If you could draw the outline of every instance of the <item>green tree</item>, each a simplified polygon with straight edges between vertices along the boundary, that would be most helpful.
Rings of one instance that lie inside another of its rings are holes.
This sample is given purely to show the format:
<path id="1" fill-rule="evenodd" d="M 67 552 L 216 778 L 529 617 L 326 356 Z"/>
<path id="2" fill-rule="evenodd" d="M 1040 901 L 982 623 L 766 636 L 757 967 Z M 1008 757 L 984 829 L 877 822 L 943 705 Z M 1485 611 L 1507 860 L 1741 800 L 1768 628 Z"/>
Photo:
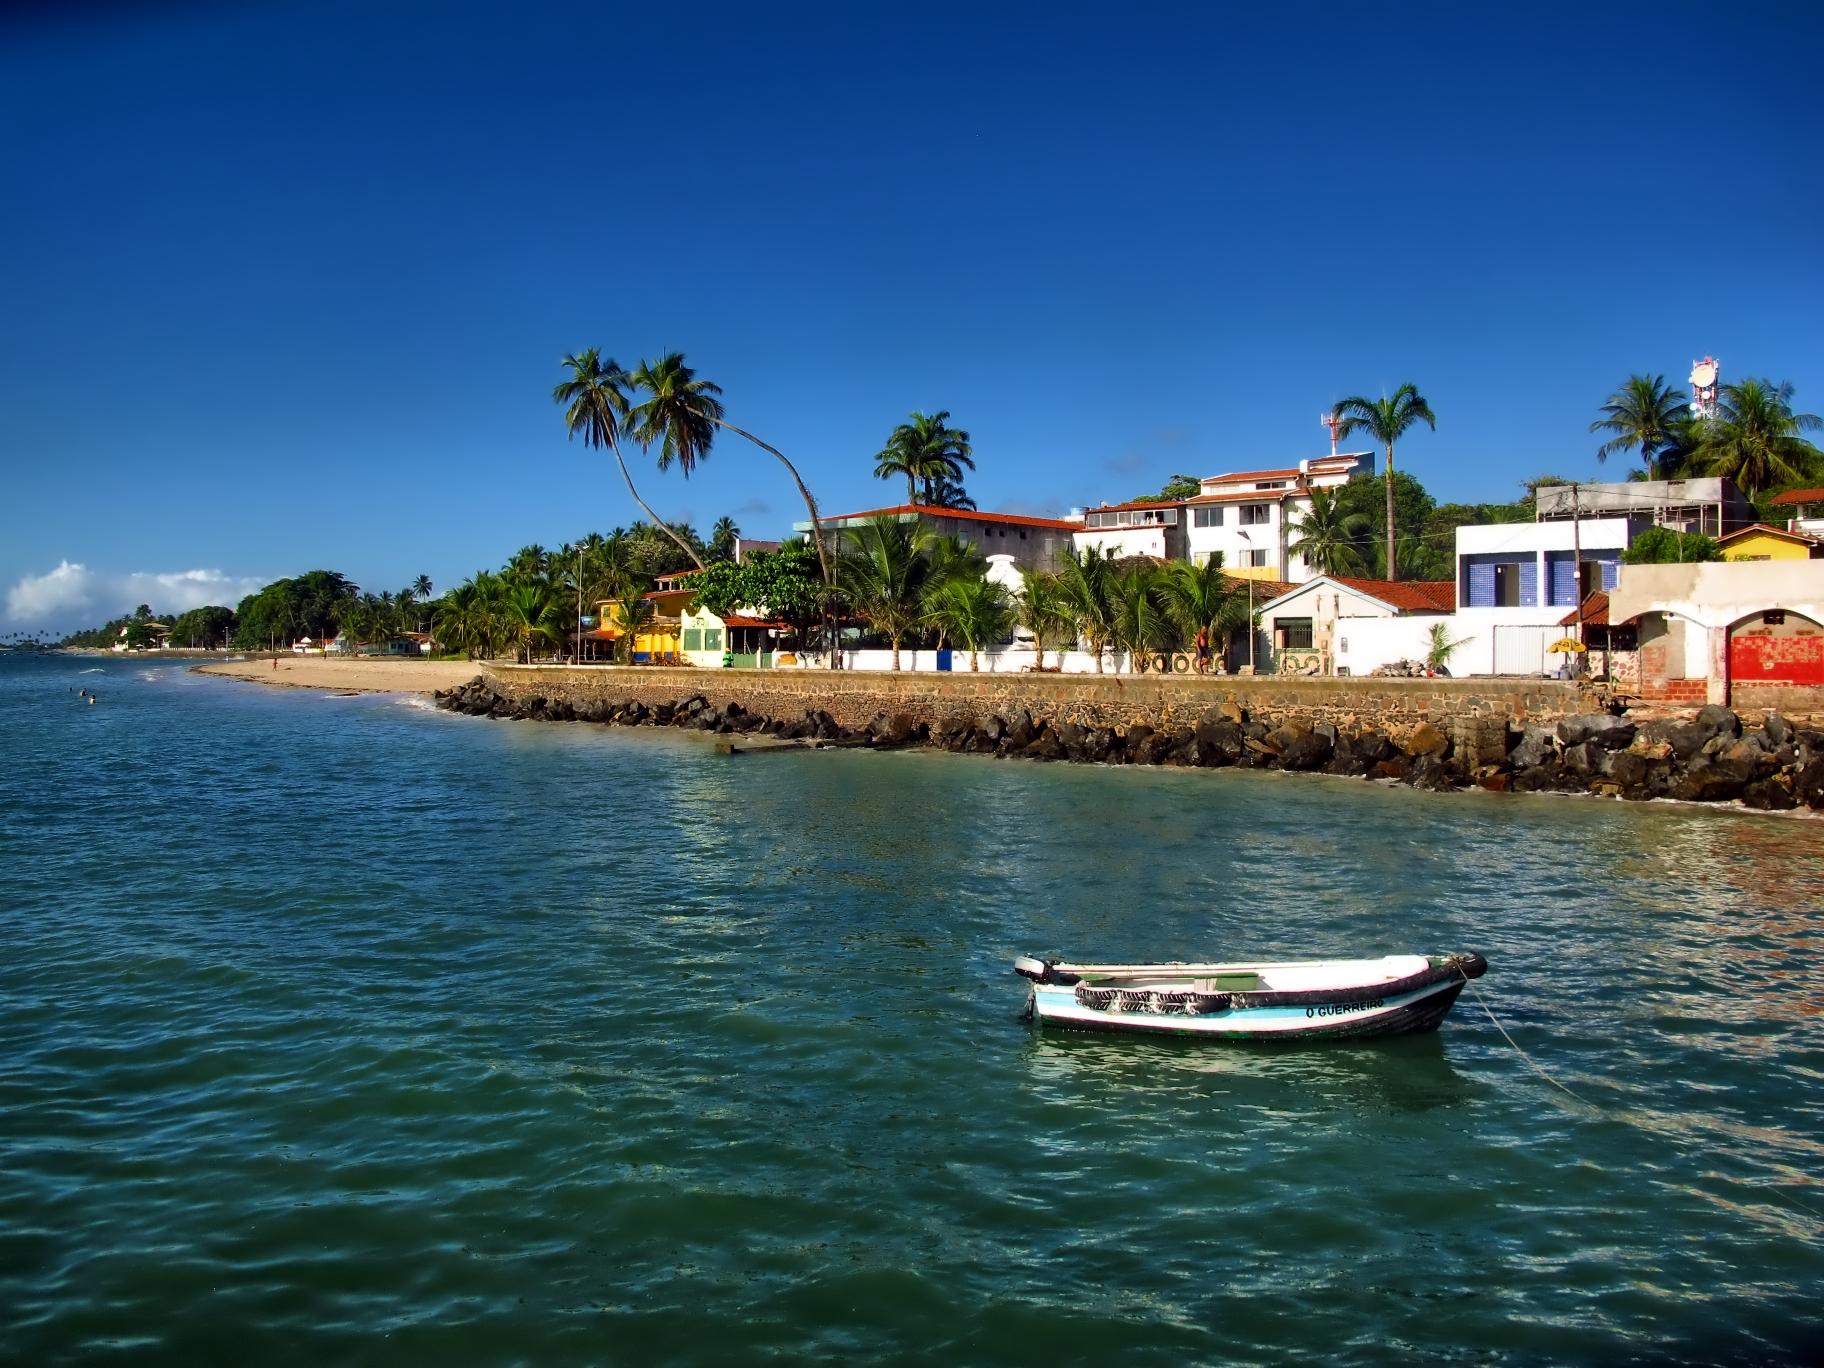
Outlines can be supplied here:
<path id="1" fill-rule="evenodd" d="M 1158 493 L 1136 495 L 1132 501 L 1137 503 L 1174 502 L 1194 497 L 1201 492 L 1201 482 L 1197 477 L 1181 473 L 1171 475 Z"/>
<path id="2" fill-rule="evenodd" d="M 236 625 L 235 612 L 224 606 L 206 606 L 190 610 L 181 615 L 173 622 L 169 640 L 171 644 L 212 648 L 226 644 L 233 637 Z"/>
<path id="3" fill-rule="evenodd" d="M 1066 639 L 1074 634 L 1074 620 L 1057 577 L 1051 574 L 1028 569 L 1021 572 L 1022 588 L 1014 606 L 1017 622 L 1033 636 L 1038 669 L 1043 669 L 1047 642 Z M 1060 669 L 1062 663 L 1060 646 Z"/>
<path id="4" fill-rule="evenodd" d="M 1289 529 L 1296 537 L 1287 547 L 1290 553 L 1301 557 L 1314 572 L 1327 575 L 1363 575 L 1367 568 L 1359 546 L 1368 533 L 1370 522 L 1361 514 L 1347 511 L 1333 491 L 1321 487 L 1310 490 L 1310 507 Z"/>
<path id="5" fill-rule="evenodd" d="M 980 576 L 950 579 L 930 595 L 925 607 L 926 617 L 970 653 L 970 670 L 979 672 L 979 651 L 1005 638 L 1015 618 L 1007 593 L 1001 585 Z M 896 647 L 894 668 L 898 668 Z"/>
<path id="6" fill-rule="evenodd" d="M 1429 625 L 1426 658 L 1426 665 L 1434 672 L 1441 672 L 1445 670 L 1449 659 L 1454 652 L 1471 641 L 1474 637 L 1450 638 L 1448 624 L 1441 621 Z"/>
<path id="7" fill-rule="evenodd" d="M 608 449 L 614 456 L 633 499 L 652 525 L 671 535 L 692 563 L 701 568 L 703 561 L 688 543 L 676 537 L 638 493 L 620 450 L 620 438 L 632 415 L 628 389 L 630 377 L 614 360 L 602 358 L 597 348 L 590 348 L 564 358 L 562 364 L 570 369 L 571 377 L 555 386 L 552 400 L 565 408 L 565 421 L 571 439 L 581 436 L 590 447 Z M 687 475 L 694 460 L 684 467 Z M 669 463 L 661 460 L 661 470 Z"/>
<path id="8" fill-rule="evenodd" d="M 636 637 L 653 623 L 656 617 L 656 607 L 653 601 L 636 589 L 630 588 L 616 600 L 617 614 L 623 648 L 623 663 L 630 665 L 634 662 Z"/>
<path id="9" fill-rule="evenodd" d="M 1130 672 L 1138 668 L 1140 659 L 1146 652 L 1174 644 L 1173 623 L 1161 595 L 1162 571 L 1154 562 L 1137 558 L 1119 565 L 1109 581 L 1112 636 L 1116 648 L 1127 653 Z"/>
<path id="10" fill-rule="evenodd" d="M 1793 385 L 1752 378 L 1719 387 L 1716 417 L 1699 425 L 1702 433 L 1696 455 L 1710 475 L 1730 478 L 1752 498 L 1771 485 L 1815 478 L 1824 464 L 1824 452 L 1799 434 L 1824 427 L 1824 420 L 1813 414 L 1796 414 L 1792 408 Z"/>
<path id="11" fill-rule="evenodd" d="M 1089 548 L 1079 551 L 1066 548 L 1062 553 L 1059 571 L 1059 587 L 1072 617 L 1077 635 L 1087 642 L 1095 656 L 1096 674 L 1104 673 L 1104 653 L 1114 634 L 1115 611 L 1111 585 L 1116 573 L 1113 548 Z"/>
<path id="12" fill-rule="evenodd" d="M 901 641 L 920 626 L 924 613 L 923 599 L 929 568 L 928 552 L 934 535 L 917 520 L 878 516 L 848 530 L 838 581 L 845 596 L 892 645 L 892 670 L 900 670 Z"/>
<path id="13" fill-rule="evenodd" d="M 978 506 L 961 483 L 940 476 L 925 493 L 924 501 L 927 506 L 940 509 L 975 510 Z"/>
<path id="14" fill-rule="evenodd" d="M 1225 573 L 1221 552 L 1214 553 L 1202 564 L 1176 560 L 1167 565 L 1158 588 L 1162 605 L 1185 640 L 1194 640 L 1200 631 L 1208 631 L 1213 644 L 1219 642 L 1224 650 L 1234 633 L 1247 625 L 1249 593 L 1245 583 Z"/>
<path id="15" fill-rule="evenodd" d="M 1723 560 L 1723 556 L 1716 542 L 1707 536 L 1680 532 L 1663 526 L 1656 526 L 1646 530 L 1635 537 L 1623 554 L 1623 563 L 1631 565 L 1710 562 Z"/>
<path id="16" fill-rule="evenodd" d="M 708 548 L 708 555 L 711 561 L 731 561 L 735 558 L 741 530 L 732 518 L 725 515 L 719 518 L 712 527 Z"/>
<path id="17" fill-rule="evenodd" d="M 1689 414 L 1688 401 L 1685 393 L 1667 384 L 1663 376 L 1633 375 L 1600 407 L 1601 417 L 1590 424 L 1590 432 L 1611 434 L 1597 450 L 1598 459 L 1605 462 L 1611 455 L 1632 450 L 1638 451 L 1649 480 L 1654 477 L 1656 457 L 1674 444 L 1675 435 Z"/>
<path id="18" fill-rule="evenodd" d="M 1411 383 L 1400 385 L 1392 396 L 1375 400 L 1354 396 L 1338 401 L 1332 415 L 1341 421 L 1335 432 L 1339 441 L 1359 431 L 1366 433 L 1386 449 L 1385 473 L 1390 483 L 1393 477 L 1395 445 L 1405 432 L 1422 421 L 1435 431 L 1435 417 L 1426 401 Z M 1393 486 L 1389 483 L 1386 490 L 1386 578 L 1398 579 L 1397 566 L 1395 506 Z"/>
<path id="19" fill-rule="evenodd" d="M 817 504 L 793 463 L 781 451 L 725 419 L 720 387 L 697 377 L 680 352 L 671 352 L 656 362 L 645 362 L 630 376 L 630 384 L 648 397 L 629 411 L 624 429 L 646 450 L 659 446 L 659 466 L 663 471 L 675 460 L 686 476 L 709 452 L 717 427 L 734 433 L 776 458 L 786 468 L 807 508 L 826 584 L 835 585 L 834 567 L 829 557 Z"/>
<path id="20" fill-rule="evenodd" d="M 1370 528 L 1380 520 L 1387 498 L 1389 483 L 1384 476 L 1376 475 L 1351 481 L 1335 491 L 1334 500 L 1344 516 L 1356 514 L 1367 520 Z M 1392 483 L 1396 512 L 1396 526 L 1414 530 L 1426 527 L 1436 507 L 1435 502 L 1419 481 L 1404 471 L 1396 471 Z M 1356 548 L 1371 577 L 1388 578 L 1384 541 L 1368 531 Z"/>
<path id="21" fill-rule="evenodd" d="M 903 475 L 907 482 L 907 503 L 929 503 L 939 481 L 953 484 L 960 490 L 963 469 L 973 470 L 972 449 L 968 432 L 948 426 L 949 410 L 929 414 L 912 412 L 909 421 L 897 427 L 876 459 L 875 478 L 888 479 Z"/>
<path id="22" fill-rule="evenodd" d="M 534 652 L 539 645 L 562 639 L 561 610 L 550 586 L 534 583 L 520 583 L 508 587 L 503 604 L 517 652 L 523 652 L 526 663 L 531 663 Z"/>

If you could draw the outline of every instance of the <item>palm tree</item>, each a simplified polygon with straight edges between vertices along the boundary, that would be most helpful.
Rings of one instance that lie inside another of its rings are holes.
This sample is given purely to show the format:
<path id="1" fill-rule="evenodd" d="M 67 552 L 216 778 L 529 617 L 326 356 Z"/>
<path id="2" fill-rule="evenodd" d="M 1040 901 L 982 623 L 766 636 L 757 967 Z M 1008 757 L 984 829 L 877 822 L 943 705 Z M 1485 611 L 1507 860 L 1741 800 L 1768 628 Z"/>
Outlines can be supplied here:
<path id="1" fill-rule="evenodd" d="M 1059 638 L 1073 632 L 1074 622 L 1057 576 L 1029 569 L 1021 571 L 1022 587 L 1015 605 L 1016 621 L 1034 637 L 1037 667 L 1042 669 L 1047 640 Z"/>
<path id="2" fill-rule="evenodd" d="M 711 559 L 721 561 L 731 561 L 735 559 L 741 530 L 731 517 L 724 515 L 718 519 L 712 527 L 708 550 Z"/>
<path id="3" fill-rule="evenodd" d="M 1185 638 L 1194 640 L 1200 631 L 1207 631 L 1213 641 L 1220 640 L 1225 648 L 1233 633 L 1247 624 L 1249 594 L 1241 583 L 1224 572 L 1222 554 L 1216 551 L 1202 564 L 1185 561 L 1172 561 L 1166 568 L 1159 587 L 1159 594 L 1163 607 Z"/>
<path id="4" fill-rule="evenodd" d="M 1396 441 L 1418 422 L 1423 421 L 1435 431 L 1435 418 L 1427 402 L 1410 382 L 1400 386 L 1391 397 L 1374 400 L 1354 396 L 1338 401 L 1333 410 L 1333 417 L 1341 421 L 1334 432 L 1338 441 L 1358 431 L 1364 431 L 1386 448 L 1386 515 L 1387 579 L 1398 580 L 1395 543 L 1394 450 Z"/>
<path id="5" fill-rule="evenodd" d="M 505 595 L 503 605 L 512 636 L 517 648 L 524 651 L 526 663 L 531 663 L 534 647 L 539 641 L 554 639 L 554 620 L 559 610 L 553 592 L 547 585 L 523 583 L 511 587 Z"/>
<path id="6" fill-rule="evenodd" d="M 442 599 L 441 617 L 447 646 L 464 651 L 466 658 L 473 659 L 475 645 L 478 639 L 479 593 L 473 581 L 448 589 Z"/>
<path id="7" fill-rule="evenodd" d="M 977 509 L 977 505 L 961 483 L 939 477 L 925 493 L 925 504 L 930 507 L 942 509 L 953 509 L 973 511 Z"/>
<path id="8" fill-rule="evenodd" d="M 547 573 L 550 561 L 549 553 L 540 544 L 529 544 L 519 549 L 508 561 L 505 567 L 506 576 L 519 582 L 528 582 L 544 578 Z"/>
<path id="9" fill-rule="evenodd" d="M 1143 653 L 1168 643 L 1172 626 L 1159 593 L 1161 571 L 1153 562 L 1138 559 L 1118 567 L 1109 582 L 1113 638 L 1117 647 L 1127 653 L 1130 671 L 1134 671 Z"/>
<path id="10" fill-rule="evenodd" d="M 1301 557 L 1314 572 L 1327 575 L 1361 575 L 1367 572 L 1358 544 L 1368 533 L 1369 525 L 1365 515 L 1346 511 L 1334 490 L 1313 487 L 1309 492 L 1310 508 L 1289 528 L 1298 538 L 1287 547 L 1289 553 Z"/>
<path id="11" fill-rule="evenodd" d="M 1663 376 L 1632 375 L 1600 408 L 1603 417 L 1590 424 L 1590 432 L 1613 434 L 1597 450 L 1599 461 L 1619 452 L 1638 450 L 1649 479 L 1654 478 L 1656 458 L 1675 444 L 1677 434 L 1690 415 L 1686 393 L 1666 384 Z"/>
<path id="12" fill-rule="evenodd" d="M 892 644 L 892 670 L 900 670 L 901 640 L 918 628 L 923 618 L 923 599 L 930 568 L 928 554 L 934 535 L 918 521 L 881 515 L 849 530 L 841 565 L 841 587 L 846 596 Z"/>
<path id="13" fill-rule="evenodd" d="M 633 665 L 636 638 L 640 631 L 651 624 L 656 616 L 656 607 L 653 601 L 645 596 L 637 586 L 629 586 L 616 600 L 617 614 L 625 648 L 625 664 Z"/>
<path id="14" fill-rule="evenodd" d="M 562 364 L 571 369 L 571 378 L 554 387 L 553 401 L 566 407 L 565 420 L 571 438 L 581 435 L 589 446 L 612 451 L 633 499 L 651 523 L 671 536 L 701 570 L 703 563 L 689 544 L 675 534 L 640 497 L 621 454 L 620 439 L 631 406 L 626 392 L 630 377 L 614 360 L 604 360 L 595 347 L 564 358 Z"/>
<path id="15" fill-rule="evenodd" d="M 1115 575 L 1113 548 L 1087 548 L 1081 551 L 1063 550 L 1059 574 L 1059 587 L 1070 612 L 1078 635 L 1087 641 L 1095 657 L 1097 674 L 1104 673 L 1103 653 L 1113 634 L 1114 611 L 1110 585 Z"/>
<path id="16" fill-rule="evenodd" d="M 646 450 L 657 444 L 660 448 L 658 467 L 664 471 L 675 459 L 686 476 L 708 454 L 718 427 L 744 438 L 781 461 L 792 478 L 806 506 L 827 587 L 836 584 L 816 502 L 792 462 L 784 454 L 751 433 L 726 421 L 718 385 L 698 378 L 681 353 L 672 352 L 656 362 L 645 362 L 627 378 L 632 386 L 647 393 L 647 400 L 628 411 L 624 430 Z"/>
<path id="17" fill-rule="evenodd" d="M 1813 414 L 1794 414 L 1791 403 L 1794 388 L 1788 381 L 1776 385 L 1768 379 L 1751 378 L 1719 387 L 1718 412 L 1713 419 L 1700 424 L 1700 443 L 1694 455 L 1706 464 L 1709 475 L 1731 478 L 1752 498 L 1771 485 L 1812 479 L 1824 462 L 1824 452 L 1799 434 L 1824 427 L 1824 420 Z"/>
<path id="18" fill-rule="evenodd" d="M 974 469 L 969 433 L 948 426 L 949 410 L 934 414 L 912 413 L 909 421 L 896 428 L 877 457 L 876 478 L 887 479 L 904 474 L 908 488 L 907 503 L 918 504 L 921 485 L 925 496 L 923 502 L 929 504 L 940 480 L 960 490 L 961 471 Z"/>
<path id="19" fill-rule="evenodd" d="M 970 670 L 979 673 L 979 651 L 1005 637 L 1013 621 L 1013 611 L 1005 589 L 983 576 L 971 578 L 956 578 L 942 585 L 929 599 L 925 616 L 970 652 Z"/>

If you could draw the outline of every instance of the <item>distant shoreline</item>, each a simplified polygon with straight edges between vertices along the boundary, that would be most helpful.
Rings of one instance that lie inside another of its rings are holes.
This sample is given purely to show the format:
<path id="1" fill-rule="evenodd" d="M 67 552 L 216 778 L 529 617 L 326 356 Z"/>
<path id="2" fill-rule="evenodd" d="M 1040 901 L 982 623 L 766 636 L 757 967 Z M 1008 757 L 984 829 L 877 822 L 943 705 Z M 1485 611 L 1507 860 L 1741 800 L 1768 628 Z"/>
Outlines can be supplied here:
<path id="1" fill-rule="evenodd" d="M 297 688 L 362 693 L 409 693 L 428 694 L 465 683 L 484 669 L 478 662 L 421 660 L 405 658 L 342 658 L 313 656 L 266 657 L 236 661 L 218 661 L 193 667 L 193 672 L 248 681 L 272 687 Z"/>

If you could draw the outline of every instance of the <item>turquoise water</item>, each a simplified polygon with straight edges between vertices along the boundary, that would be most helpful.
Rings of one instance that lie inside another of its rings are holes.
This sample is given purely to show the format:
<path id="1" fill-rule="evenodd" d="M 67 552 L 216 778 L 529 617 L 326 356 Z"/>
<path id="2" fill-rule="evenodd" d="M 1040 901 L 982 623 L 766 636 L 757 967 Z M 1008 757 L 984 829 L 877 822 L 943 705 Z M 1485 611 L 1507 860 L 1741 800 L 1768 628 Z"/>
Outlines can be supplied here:
<path id="1" fill-rule="evenodd" d="M 848 752 L 723 759 L 694 736 L 453 718 L 399 697 L 336 698 L 206 679 L 166 665 L 0 660 L 0 1360 L 39 1362 L 1123 1362 L 1804 1358 L 1820 1336 L 1824 1214 L 1824 978 L 1819 977 L 1824 827 L 1803 820 L 1562 799 L 1423 794 L 1305 776 L 1116 770 Z M 1008 961 L 1020 950 L 1114 959 L 1459 949 L 1490 955 L 1484 997 L 1539 1064 L 1594 1106 L 1561 1095 L 1505 1043 L 1470 995 L 1436 1037 L 1270 1053 L 1032 1033 Z"/>

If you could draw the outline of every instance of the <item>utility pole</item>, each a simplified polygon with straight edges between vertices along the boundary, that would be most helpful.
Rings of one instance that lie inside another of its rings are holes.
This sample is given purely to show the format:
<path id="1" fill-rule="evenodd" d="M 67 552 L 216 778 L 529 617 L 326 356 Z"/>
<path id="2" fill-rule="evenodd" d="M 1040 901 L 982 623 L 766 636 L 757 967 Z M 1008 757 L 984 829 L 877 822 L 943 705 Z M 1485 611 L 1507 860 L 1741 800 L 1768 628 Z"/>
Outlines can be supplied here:
<path id="1" fill-rule="evenodd" d="M 1582 567 L 1580 541 L 1580 512 L 1579 487 L 1574 481 L 1571 486 L 1573 517 L 1573 588 L 1576 601 L 1575 618 L 1577 641 L 1582 642 L 1584 638 Z"/>

